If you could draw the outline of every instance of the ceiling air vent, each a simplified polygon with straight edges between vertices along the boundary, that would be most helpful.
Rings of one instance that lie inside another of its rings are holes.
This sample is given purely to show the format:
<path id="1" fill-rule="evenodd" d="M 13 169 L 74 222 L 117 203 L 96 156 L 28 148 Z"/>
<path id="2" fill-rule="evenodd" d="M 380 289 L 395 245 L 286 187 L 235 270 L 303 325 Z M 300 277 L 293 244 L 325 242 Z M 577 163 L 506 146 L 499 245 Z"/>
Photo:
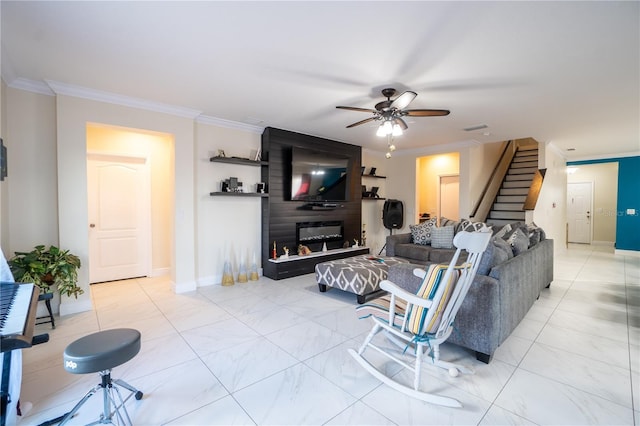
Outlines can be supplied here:
<path id="1" fill-rule="evenodd" d="M 489 127 L 485 124 L 478 124 L 480 125 L 476 125 L 465 128 L 462 130 L 469 132 L 484 129 L 488 128 Z"/>

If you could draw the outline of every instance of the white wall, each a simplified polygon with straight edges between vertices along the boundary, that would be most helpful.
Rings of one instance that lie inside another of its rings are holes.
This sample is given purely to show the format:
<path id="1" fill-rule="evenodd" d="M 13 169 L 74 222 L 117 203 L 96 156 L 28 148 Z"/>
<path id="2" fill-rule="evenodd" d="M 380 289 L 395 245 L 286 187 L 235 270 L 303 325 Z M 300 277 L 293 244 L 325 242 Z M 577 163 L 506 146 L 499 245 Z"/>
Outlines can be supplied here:
<path id="1" fill-rule="evenodd" d="M 547 145 L 540 155 L 544 155 L 542 167 L 546 167 L 546 172 L 543 183 L 536 206 L 533 212 L 533 221 L 545 231 L 547 238 L 554 240 L 554 252 L 561 252 L 566 250 L 566 191 L 567 185 L 566 162 L 564 158 L 556 149 L 552 149 Z"/>
<path id="2" fill-rule="evenodd" d="M 378 254 L 385 244 L 385 240 L 389 232 L 383 225 L 382 215 L 384 203 L 384 200 L 363 200 L 362 205 L 362 224 L 366 232 L 366 245 L 369 247 L 372 254 Z M 362 160 L 361 164 L 366 168 L 365 175 L 370 172 L 371 167 L 376 167 L 376 175 L 381 176 L 386 176 L 386 179 L 362 177 L 362 185 L 366 186 L 369 191 L 372 186 L 379 186 L 379 194 L 381 198 L 397 198 L 393 195 L 396 193 L 390 183 L 390 160 L 386 159 L 383 154 L 362 149 Z"/>
<path id="3" fill-rule="evenodd" d="M 231 177 L 236 177 L 242 182 L 245 192 L 256 192 L 255 184 L 261 181 L 261 167 L 247 166 L 210 162 L 210 158 L 217 155 L 219 149 L 224 150 L 227 157 L 249 158 L 251 151 L 259 149 L 261 144 L 261 134 L 235 129 L 226 128 L 200 123 L 196 123 L 196 194 L 197 256 L 196 275 L 199 286 L 221 284 L 224 262 L 231 262 L 235 277 L 242 262 L 248 268 L 255 258 L 259 268 L 261 260 L 261 198 L 255 197 L 209 196 L 210 192 L 220 191 L 222 181 Z"/>
<path id="4" fill-rule="evenodd" d="M 30 251 L 36 244 L 59 245 L 56 151 L 56 114 L 54 97 L 14 89 L 6 88 L 4 95 L 6 99 L 6 107 L 3 112 L 6 116 L 6 124 L 3 138 L 8 152 L 8 176 L 3 184 L 5 205 L 3 205 L 3 250 L 8 258 L 16 251 Z"/>
<path id="5" fill-rule="evenodd" d="M 176 190 L 167 188 L 174 196 L 174 243 L 172 254 L 172 278 L 177 292 L 195 289 L 195 258 L 194 165 L 194 125 L 192 119 L 84 99 L 59 94 L 56 98 L 58 154 L 58 185 L 60 245 L 78 254 L 85 263 L 88 258 L 88 233 L 86 165 L 86 123 L 94 123 L 161 132 L 174 135 L 175 144 L 174 171 Z M 90 304 L 88 293 L 88 268 L 81 268 L 79 282 L 87 292 L 76 301 L 63 297 L 60 309 L 61 314 L 70 313 L 77 310 L 86 310 Z"/>

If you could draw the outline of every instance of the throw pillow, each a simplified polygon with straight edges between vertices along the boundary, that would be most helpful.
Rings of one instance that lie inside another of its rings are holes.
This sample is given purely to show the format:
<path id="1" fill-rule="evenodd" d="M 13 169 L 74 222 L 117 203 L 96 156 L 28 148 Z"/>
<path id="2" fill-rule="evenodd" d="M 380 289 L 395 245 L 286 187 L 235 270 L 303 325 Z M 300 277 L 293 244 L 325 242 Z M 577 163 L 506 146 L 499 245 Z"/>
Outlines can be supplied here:
<path id="1" fill-rule="evenodd" d="M 431 247 L 435 248 L 453 249 L 454 227 L 452 226 L 445 226 L 443 227 L 435 227 L 431 229 Z"/>
<path id="2" fill-rule="evenodd" d="M 460 231 L 475 232 L 486 232 L 492 230 L 492 227 L 488 227 L 485 222 L 472 222 L 467 219 L 461 222 L 460 227 Z"/>
<path id="3" fill-rule="evenodd" d="M 504 238 L 504 236 L 510 232 L 511 232 L 512 228 L 510 224 L 507 224 L 498 230 L 494 235 L 494 237 L 500 238 Z"/>
<path id="4" fill-rule="evenodd" d="M 533 246 L 546 239 L 546 234 L 545 236 L 544 231 L 533 222 L 531 224 L 527 225 L 527 227 L 530 243 L 530 247 Z"/>
<path id="5" fill-rule="evenodd" d="M 412 237 L 413 243 L 421 245 L 429 245 L 431 241 L 431 231 L 436 225 L 437 218 L 432 218 L 428 220 L 417 225 L 411 225 L 409 226 Z"/>
<path id="6" fill-rule="evenodd" d="M 494 245 L 500 250 L 507 256 L 507 260 L 512 258 L 514 257 L 512 248 L 504 239 L 500 238 L 496 238 L 495 240 L 494 238 Z"/>
<path id="7" fill-rule="evenodd" d="M 508 260 L 509 256 L 513 257 L 512 251 L 505 241 L 498 237 L 499 238 L 493 237 L 482 256 L 478 267 L 477 274 L 484 275 L 489 275 L 489 273 L 493 267 Z"/>
<path id="8" fill-rule="evenodd" d="M 440 218 L 440 227 L 451 226 L 455 227 L 454 228 L 454 234 L 458 232 L 460 224 L 460 221 L 455 221 L 447 218 L 443 216 L 443 217 Z"/>
<path id="9" fill-rule="evenodd" d="M 529 237 L 523 231 L 519 228 L 515 230 L 507 241 L 512 248 L 514 256 L 518 256 L 521 253 L 527 250 L 529 246 Z"/>

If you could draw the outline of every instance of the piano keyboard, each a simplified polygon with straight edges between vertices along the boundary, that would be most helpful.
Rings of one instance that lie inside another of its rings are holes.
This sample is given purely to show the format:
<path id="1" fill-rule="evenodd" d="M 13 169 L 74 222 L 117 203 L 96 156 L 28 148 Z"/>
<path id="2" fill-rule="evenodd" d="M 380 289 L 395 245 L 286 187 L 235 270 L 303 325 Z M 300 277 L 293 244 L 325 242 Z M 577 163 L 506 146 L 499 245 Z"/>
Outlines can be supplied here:
<path id="1" fill-rule="evenodd" d="M 22 334 L 24 329 L 28 311 L 30 305 L 34 284 L 15 284 L 3 283 L 0 287 L 0 335 L 5 336 L 16 334 Z M 6 293 L 11 293 L 9 298 Z"/>
<path id="2" fill-rule="evenodd" d="M 10 282 L 0 282 L 0 349 L 2 352 L 19 348 L 31 346 L 31 341 L 33 334 L 39 289 L 33 283 L 23 284 L 18 284 Z"/>

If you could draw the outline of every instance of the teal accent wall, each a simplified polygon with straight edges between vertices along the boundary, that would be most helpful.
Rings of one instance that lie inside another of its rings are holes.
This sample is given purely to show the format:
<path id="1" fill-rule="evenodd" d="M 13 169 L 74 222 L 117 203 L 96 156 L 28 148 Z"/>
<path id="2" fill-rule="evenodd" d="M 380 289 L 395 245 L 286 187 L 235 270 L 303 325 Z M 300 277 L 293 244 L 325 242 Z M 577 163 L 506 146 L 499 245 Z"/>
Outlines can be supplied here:
<path id="1" fill-rule="evenodd" d="M 617 158 L 597 160 L 567 162 L 567 165 L 580 165 L 617 162 L 618 166 L 617 214 L 616 229 L 616 249 L 640 251 L 640 156 Z M 627 209 L 635 209 L 635 214 L 627 214 Z"/>

